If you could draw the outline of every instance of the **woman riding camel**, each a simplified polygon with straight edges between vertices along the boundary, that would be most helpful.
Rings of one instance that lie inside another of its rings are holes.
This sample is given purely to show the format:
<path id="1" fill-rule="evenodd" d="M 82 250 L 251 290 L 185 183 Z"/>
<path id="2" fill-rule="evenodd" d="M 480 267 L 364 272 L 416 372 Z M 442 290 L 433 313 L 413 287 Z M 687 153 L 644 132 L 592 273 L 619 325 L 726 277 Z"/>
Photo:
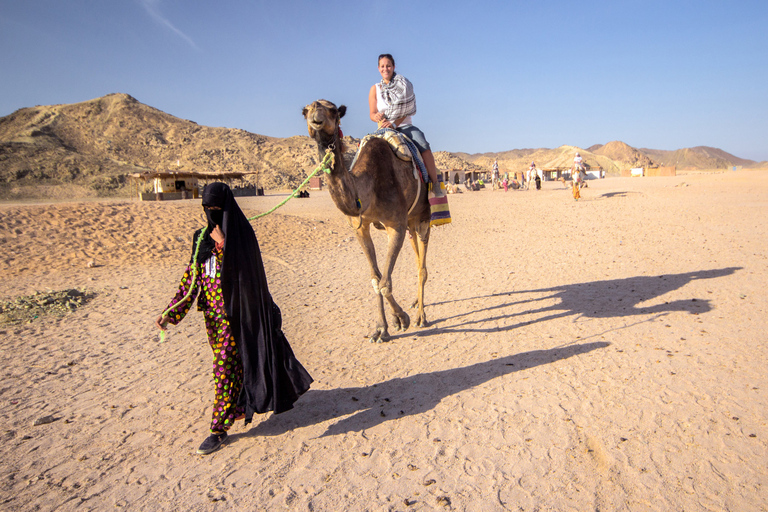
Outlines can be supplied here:
<path id="1" fill-rule="evenodd" d="M 412 124 L 412 117 L 416 112 L 416 103 L 412 84 L 403 76 L 395 73 L 395 62 L 393 56 L 389 54 L 381 54 L 378 59 L 378 69 L 383 80 L 371 87 L 369 94 L 370 119 L 377 123 L 379 129 L 384 128 L 392 128 L 404 134 L 413 141 L 420 153 L 430 179 L 433 184 L 433 191 L 436 198 L 444 195 L 438 181 L 436 164 L 429 144 L 421 130 Z"/>

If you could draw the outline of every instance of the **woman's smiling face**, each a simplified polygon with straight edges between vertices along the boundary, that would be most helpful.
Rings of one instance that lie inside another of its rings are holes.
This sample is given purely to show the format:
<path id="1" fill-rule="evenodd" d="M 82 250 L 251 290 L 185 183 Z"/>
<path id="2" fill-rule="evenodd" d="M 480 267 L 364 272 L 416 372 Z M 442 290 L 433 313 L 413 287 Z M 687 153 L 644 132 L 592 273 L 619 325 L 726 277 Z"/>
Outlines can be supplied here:
<path id="1" fill-rule="evenodd" d="M 382 57 L 379 61 L 378 65 L 378 69 L 384 81 L 388 83 L 392 78 L 394 74 L 395 67 L 391 60 L 386 57 Z"/>

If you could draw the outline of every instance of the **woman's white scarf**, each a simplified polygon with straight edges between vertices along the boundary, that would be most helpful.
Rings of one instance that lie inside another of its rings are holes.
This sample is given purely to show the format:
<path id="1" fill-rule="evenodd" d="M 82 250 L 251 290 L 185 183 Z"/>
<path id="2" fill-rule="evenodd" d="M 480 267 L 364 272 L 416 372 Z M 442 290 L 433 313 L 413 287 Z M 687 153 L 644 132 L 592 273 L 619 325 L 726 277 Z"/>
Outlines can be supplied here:
<path id="1" fill-rule="evenodd" d="M 383 112 L 388 120 L 393 121 L 405 117 L 414 115 L 416 112 L 416 103 L 412 83 L 403 76 L 395 73 L 387 85 L 382 79 L 380 89 L 382 97 L 387 107 Z"/>

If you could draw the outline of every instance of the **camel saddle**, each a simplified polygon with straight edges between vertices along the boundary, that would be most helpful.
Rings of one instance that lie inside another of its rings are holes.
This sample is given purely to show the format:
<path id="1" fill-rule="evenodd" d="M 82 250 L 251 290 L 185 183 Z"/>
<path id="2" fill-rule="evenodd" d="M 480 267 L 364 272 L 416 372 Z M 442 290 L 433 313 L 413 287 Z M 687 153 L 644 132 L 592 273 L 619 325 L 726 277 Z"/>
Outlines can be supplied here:
<path id="1" fill-rule="evenodd" d="M 411 161 L 412 155 L 404 139 L 404 135 L 394 130 L 381 130 L 373 134 L 366 135 L 362 140 L 360 144 L 360 150 L 372 137 L 383 138 L 388 143 L 395 153 L 398 158 L 405 161 Z"/>
<path id="2" fill-rule="evenodd" d="M 414 169 L 414 176 L 417 180 L 420 173 L 423 183 L 429 183 L 429 178 L 421 156 L 412 141 L 405 135 L 392 129 L 384 128 L 365 136 L 361 141 L 357 152 L 350 167 L 350 172 L 353 169 L 360 151 L 368 141 L 375 137 L 384 139 L 390 146 L 398 158 L 404 161 L 412 162 Z"/>

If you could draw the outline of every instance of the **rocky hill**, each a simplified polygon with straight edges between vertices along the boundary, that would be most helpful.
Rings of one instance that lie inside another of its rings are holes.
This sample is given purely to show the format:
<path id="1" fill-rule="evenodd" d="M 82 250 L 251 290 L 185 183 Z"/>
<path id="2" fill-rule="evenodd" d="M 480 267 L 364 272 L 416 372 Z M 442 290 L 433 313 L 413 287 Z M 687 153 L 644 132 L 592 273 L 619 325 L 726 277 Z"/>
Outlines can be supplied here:
<path id="1" fill-rule="evenodd" d="M 127 194 L 128 175 L 149 170 L 170 170 L 208 172 L 232 171 L 250 173 L 245 181 L 270 189 L 284 189 L 296 187 L 318 163 L 319 158 L 315 143 L 307 136 L 277 138 L 251 133 L 244 130 L 201 126 L 192 121 L 181 119 L 141 103 L 127 94 L 111 94 L 100 98 L 73 104 L 24 108 L 0 119 L 0 199 L 98 196 Z M 435 152 L 435 159 L 440 169 L 489 170 L 495 158 L 503 172 L 526 169 L 532 160 L 541 168 L 570 166 L 575 152 L 579 150 L 588 164 L 603 167 L 609 175 L 637 165 L 676 165 L 680 168 L 725 168 L 733 165 L 752 166 L 754 162 L 741 159 L 717 149 L 704 147 L 667 151 L 632 148 L 617 141 L 585 149 L 567 146 L 551 149 L 526 149 L 469 155 L 465 153 Z M 353 154 L 360 139 L 345 137 L 348 156 Z"/>
<path id="2" fill-rule="evenodd" d="M 671 151 L 656 150 L 643 148 L 638 150 L 651 158 L 660 165 L 671 166 L 676 166 L 681 169 L 709 169 L 728 168 L 734 166 L 753 167 L 757 165 L 754 161 L 739 158 L 722 150 L 715 148 L 703 146 L 692 147 Z"/>
<path id="3" fill-rule="evenodd" d="M 63 190 L 68 194 L 105 195 L 124 192 L 128 174 L 150 170 L 182 170 L 205 172 L 251 172 L 246 181 L 268 188 L 290 188 L 298 185 L 319 160 L 316 144 L 308 137 L 274 138 L 241 130 L 201 126 L 192 121 L 180 119 L 143 104 L 127 94 L 112 94 L 104 97 L 76 104 L 34 107 L 22 109 L 0 119 L 0 182 L 7 184 L 2 193 L 4 197 L 55 196 Z M 345 141 L 352 152 L 358 141 L 345 136 Z"/>

